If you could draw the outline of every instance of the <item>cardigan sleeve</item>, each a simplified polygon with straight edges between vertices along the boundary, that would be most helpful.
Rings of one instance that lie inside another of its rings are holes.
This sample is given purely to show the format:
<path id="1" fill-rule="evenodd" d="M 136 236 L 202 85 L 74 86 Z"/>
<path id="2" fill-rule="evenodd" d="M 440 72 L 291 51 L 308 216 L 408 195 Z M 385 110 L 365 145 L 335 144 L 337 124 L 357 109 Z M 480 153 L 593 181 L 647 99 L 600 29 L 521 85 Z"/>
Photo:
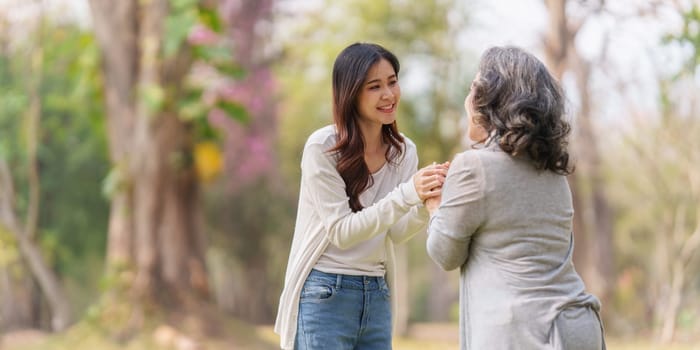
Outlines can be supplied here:
<path id="1" fill-rule="evenodd" d="M 394 243 L 399 244 L 407 241 L 420 232 L 425 232 L 429 217 L 429 213 L 422 203 L 411 208 L 408 214 L 404 215 L 398 222 L 389 228 L 388 235 Z M 414 146 L 407 149 L 404 160 L 402 164 L 401 181 L 408 181 L 413 179 L 413 175 L 418 171 L 418 157 Z"/>
<path id="2" fill-rule="evenodd" d="M 325 152 L 323 144 L 311 143 L 306 146 L 302 156 L 302 182 L 303 190 L 308 192 L 315 211 L 325 227 L 328 241 L 340 249 L 346 249 L 386 231 L 416 205 L 421 203 L 412 180 L 400 184 L 385 197 L 372 205 L 357 212 L 352 212 L 347 196 L 345 183 L 335 167 L 330 155 Z M 311 213 L 300 213 L 300 215 L 311 215 Z"/>
<path id="3" fill-rule="evenodd" d="M 470 242 L 473 234 L 477 231 L 485 219 L 484 188 L 483 168 L 476 152 L 468 151 L 457 155 L 451 165 L 443 187 L 441 204 L 429 222 L 428 228 L 427 251 L 432 260 L 445 270 L 452 270 L 463 265 L 468 259 Z"/>

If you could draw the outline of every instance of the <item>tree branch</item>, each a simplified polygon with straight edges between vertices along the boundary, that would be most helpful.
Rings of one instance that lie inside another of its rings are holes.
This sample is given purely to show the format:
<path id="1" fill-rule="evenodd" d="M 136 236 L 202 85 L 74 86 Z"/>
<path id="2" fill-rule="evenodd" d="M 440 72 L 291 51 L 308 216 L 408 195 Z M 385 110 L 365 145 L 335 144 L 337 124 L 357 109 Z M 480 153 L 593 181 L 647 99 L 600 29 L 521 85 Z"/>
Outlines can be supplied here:
<path id="1" fill-rule="evenodd" d="M 54 272 L 45 261 L 37 244 L 20 228 L 13 204 L 14 200 L 14 188 L 10 171 L 5 160 L 0 157 L 0 196 L 0 224 L 13 234 L 18 242 L 21 255 L 38 284 L 47 300 L 52 314 L 51 326 L 54 331 L 61 331 L 67 328 L 72 322 L 72 316 L 68 299 L 57 277 Z"/>

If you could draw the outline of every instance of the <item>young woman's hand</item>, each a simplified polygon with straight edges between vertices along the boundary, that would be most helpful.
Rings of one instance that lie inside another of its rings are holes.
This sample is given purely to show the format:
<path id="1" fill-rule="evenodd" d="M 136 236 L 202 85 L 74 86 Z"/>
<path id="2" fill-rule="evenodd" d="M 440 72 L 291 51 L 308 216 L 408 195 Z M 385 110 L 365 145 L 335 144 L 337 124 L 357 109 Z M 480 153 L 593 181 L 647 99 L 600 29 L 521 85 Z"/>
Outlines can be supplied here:
<path id="1" fill-rule="evenodd" d="M 434 163 L 418 170 L 413 177 L 414 185 L 420 199 L 425 202 L 429 198 L 440 196 L 442 187 L 449 167 L 449 162 L 438 164 Z"/>

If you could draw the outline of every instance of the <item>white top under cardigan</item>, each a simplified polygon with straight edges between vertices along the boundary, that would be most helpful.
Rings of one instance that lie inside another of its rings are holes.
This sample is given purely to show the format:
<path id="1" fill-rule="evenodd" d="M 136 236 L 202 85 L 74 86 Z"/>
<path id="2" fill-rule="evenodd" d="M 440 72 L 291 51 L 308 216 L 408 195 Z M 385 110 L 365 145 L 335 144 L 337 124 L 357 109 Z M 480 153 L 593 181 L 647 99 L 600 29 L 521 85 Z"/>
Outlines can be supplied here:
<path id="1" fill-rule="evenodd" d="M 405 150 L 397 165 L 389 164 L 383 181 L 374 183 L 372 190 L 386 194 L 385 196 L 377 195 L 375 203 L 362 203 L 365 208 L 358 212 L 353 213 L 349 206 L 349 200 L 345 190 L 345 183 L 336 169 L 336 157 L 326 151 L 335 145 L 337 137 L 334 126 L 330 125 L 314 132 L 307 141 L 303 152 L 301 166 L 302 174 L 296 224 L 275 326 L 275 332 L 281 336 L 280 343 L 282 349 L 292 349 L 295 341 L 300 293 L 306 278 L 321 256 L 331 244 L 339 249 L 347 249 L 376 236 L 385 235 L 386 277 L 389 288 L 393 289 L 395 258 L 393 244 L 406 241 L 417 233 L 425 230 L 429 214 L 423 206 L 411 179 L 417 169 L 418 161 L 415 144 L 405 136 Z M 392 305 L 395 314 L 397 303 L 396 298 L 392 297 Z"/>
<path id="2" fill-rule="evenodd" d="M 319 258 L 314 269 L 327 273 L 360 276 L 366 276 L 385 277 L 386 252 L 385 243 L 386 234 L 383 233 L 361 242 L 349 248 L 340 248 L 333 245 L 328 245 L 325 251 Z M 374 184 L 361 193 L 359 197 L 360 203 L 374 203 L 386 196 L 396 186 L 396 173 L 400 168 L 391 166 L 388 162 L 377 171 L 371 174 Z M 384 182 L 389 182 L 388 186 L 384 186 Z"/>

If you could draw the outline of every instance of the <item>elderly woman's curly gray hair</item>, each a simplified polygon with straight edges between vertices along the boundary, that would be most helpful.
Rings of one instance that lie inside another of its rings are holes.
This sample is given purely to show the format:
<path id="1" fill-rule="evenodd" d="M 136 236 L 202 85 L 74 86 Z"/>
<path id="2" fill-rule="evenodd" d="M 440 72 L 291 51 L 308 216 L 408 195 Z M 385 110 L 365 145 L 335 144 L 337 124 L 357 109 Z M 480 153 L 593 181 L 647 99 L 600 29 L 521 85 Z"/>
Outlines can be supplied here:
<path id="1" fill-rule="evenodd" d="M 474 121 L 485 129 L 490 136 L 485 143 L 496 142 L 503 151 L 513 156 L 529 156 L 537 169 L 548 170 L 565 175 L 570 174 L 573 170 L 569 163 L 568 140 L 571 128 L 568 122 L 564 120 L 565 108 L 565 99 L 561 87 L 548 71 L 542 62 L 532 55 L 517 47 L 493 47 L 484 52 L 481 58 L 478 75 L 472 86 L 473 96 Z"/>

